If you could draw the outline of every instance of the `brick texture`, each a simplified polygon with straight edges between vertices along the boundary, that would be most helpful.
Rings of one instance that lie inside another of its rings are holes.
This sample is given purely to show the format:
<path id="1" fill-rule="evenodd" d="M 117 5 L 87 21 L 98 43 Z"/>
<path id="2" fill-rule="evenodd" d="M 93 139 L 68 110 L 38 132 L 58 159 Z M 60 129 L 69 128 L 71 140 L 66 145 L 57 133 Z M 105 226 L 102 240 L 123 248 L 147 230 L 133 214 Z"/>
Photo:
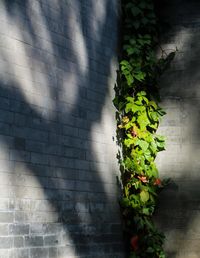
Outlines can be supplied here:
<path id="1" fill-rule="evenodd" d="M 157 161 L 162 177 L 170 177 L 173 181 L 166 190 L 162 192 L 157 216 L 156 220 L 166 234 L 166 249 L 169 258 L 199 257 L 200 247 L 200 229 L 199 225 L 200 213 L 200 192 L 199 187 L 200 177 L 199 173 L 200 165 L 199 159 L 200 151 L 199 116 L 200 112 L 200 90 L 199 85 L 200 81 L 199 72 L 200 67 L 199 54 L 200 25 L 199 20 L 200 16 L 199 12 L 200 8 L 200 1 L 182 1 L 176 0 L 174 1 L 162 1 L 162 5 L 157 1 L 158 12 L 161 20 L 160 23 L 162 27 L 161 42 L 162 47 L 168 51 L 177 47 L 178 51 L 170 67 L 162 77 L 160 82 L 163 105 L 166 109 L 167 113 L 161 124 L 160 133 L 164 134 L 167 138 L 167 146 L 166 151 L 160 154 Z"/>
<path id="2" fill-rule="evenodd" d="M 73 258 L 77 257 L 86 258 L 124 258 L 124 251 L 118 201 L 119 191 L 116 179 L 118 168 L 116 157 L 117 148 L 113 139 L 115 135 L 115 111 L 112 105 L 113 89 L 116 80 L 117 58 L 117 42 L 119 11 L 118 0 L 29 0 L 20 0 L 6 1 L 2 0 L 0 6 L 0 118 L 0 257 L 7 258 Z"/>

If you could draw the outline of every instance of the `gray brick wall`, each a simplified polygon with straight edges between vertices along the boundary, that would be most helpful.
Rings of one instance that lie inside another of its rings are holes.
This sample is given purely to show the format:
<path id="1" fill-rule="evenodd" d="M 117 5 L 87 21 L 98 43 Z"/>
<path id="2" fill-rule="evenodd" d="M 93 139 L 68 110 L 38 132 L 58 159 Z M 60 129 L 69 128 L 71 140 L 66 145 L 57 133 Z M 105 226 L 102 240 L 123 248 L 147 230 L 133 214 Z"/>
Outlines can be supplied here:
<path id="1" fill-rule="evenodd" d="M 168 253 L 168 258 L 188 258 L 199 257 L 200 249 L 200 229 L 199 225 L 200 217 L 200 173 L 200 135 L 199 131 L 200 111 L 200 79 L 199 75 L 200 65 L 199 53 L 200 47 L 199 43 L 200 37 L 200 25 L 199 21 L 200 17 L 200 2 L 195 0 L 187 1 L 172 0 L 170 1 L 162 1 L 162 5 L 158 1 L 158 10 L 162 23 L 163 30 L 161 40 L 162 47 L 168 51 L 177 47 L 178 51 L 174 60 L 171 65 L 170 69 L 162 76 L 160 84 L 163 103 L 167 113 L 161 124 L 160 133 L 164 134 L 167 138 L 167 147 L 166 151 L 160 154 L 157 160 L 161 173 L 163 177 L 171 177 L 174 181 L 168 188 L 162 192 L 160 202 L 160 209 L 158 209 L 157 220 L 167 236 L 165 247 Z"/>
<path id="2" fill-rule="evenodd" d="M 73 258 L 77 257 L 86 258 L 124 258 L 122 235 L 118 201 L 119 192 L 116 182 L 118 167 L 116 158 L 117 148 L 113 140 L 115 133 L 115 113 L 112 103 L 114 84 L 116 80 L 118 13 L 118 0 L 15 0 L 11 1 L 4 0 L 0 2 L 0 161 L 0 258 Z"/>

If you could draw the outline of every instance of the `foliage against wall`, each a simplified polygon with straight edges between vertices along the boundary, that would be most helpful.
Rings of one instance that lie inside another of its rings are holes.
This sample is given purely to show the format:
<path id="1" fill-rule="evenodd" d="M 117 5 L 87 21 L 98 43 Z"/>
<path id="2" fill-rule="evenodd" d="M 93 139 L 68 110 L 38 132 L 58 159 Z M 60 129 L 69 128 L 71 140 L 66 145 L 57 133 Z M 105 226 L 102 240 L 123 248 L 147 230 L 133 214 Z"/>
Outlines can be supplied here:
<path id="1" fill-rule="evenodd" d="M 153 214 L 155 210 L 157 198 L 159 192 L 167 182 L 160 179 L 155 162 L 156 154 L 165 149 L 165 140 L 163 136 L 156 134 L 161 118 L 166 112 L 158 105 L 159 97 L 157 83 L 159 77 L 169 62 L 174 57 L 174 52 L 166 56 L 162 55 L 160 59 L 156 58 L 156 49 L 158 45 L 157 20 L 155 14 L 153 0 L 122 0 L 123 24 L 123 44 L 122 57 L 120 62 L 119 79 L 114 102 L 117 109 L 118 121 L 118 136 L 122 149 L 122 153 L 120 161 L 122 186 L 123 190 L 123 198 L 121 204 L 124 223 L 124 228 L 128 242 L 130 258 L 165 258 L 163 247 L 164 235 L 158 231 L 153 222 Z"/>

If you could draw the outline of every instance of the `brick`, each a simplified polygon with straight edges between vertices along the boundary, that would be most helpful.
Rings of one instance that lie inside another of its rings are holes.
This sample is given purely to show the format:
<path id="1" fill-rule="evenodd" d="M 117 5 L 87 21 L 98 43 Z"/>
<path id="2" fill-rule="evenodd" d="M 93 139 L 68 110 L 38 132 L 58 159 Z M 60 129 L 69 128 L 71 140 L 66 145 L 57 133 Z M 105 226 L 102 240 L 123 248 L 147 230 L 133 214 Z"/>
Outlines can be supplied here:
<path id="1" fill-rule="evenodd" d="M 10 160 L 17 161 L 23 161 L 27 162 L 30 161 L 30 152 L 19 150 L 20 151 L 16 150 L 10 150 Z"/>
<path id="2" fill-rule="evenodd" d="M 45 236 L 44 239 L 44 245 L 49 246 L 56 246 L 61 244 L 61 236 L 59 235 L 51 235 L 49 236 Z"/>
<path id="3" fill-rule="evenodd" d="M 48 258 L 48 249 L 40 248 L 31 248 L 30 251 L 30 258 Z"/>
<path id="4" fill-rule="evenodd" d="M 8 186 L 3 185 L 5 186 L 1 186 L 0 189 L 0 195 L 2 198 L 6 198 L 10 197 L 10 190 L 11 190 L 10 186 L 6 185 Z M 5 201 L 1 201 L 1 205 L 3 206 L 3 210 L 7 208 L 8 206 L 8 202 L 4 200 Z"/>
<path id="5" fill-rule="evenodd" d="M 27 151 L 35 152 L 44 153 L 45 151 L 45 143 L 41 142 L 32 141 L 30 140 L 26 140 L 25 147 Z"/>
<path id="6" fill-rule="evenodd" d="M 86 181 L 76 181 L 76 190 L 81 192 L 82 191 L 90 191 L 91 189 L 90 183 Z"/>
<path id="7" fill-rule="evenodd" d="M 25 258 L 29 257 L 29 250 L 27 249 L 23 249 L 25 248 L 21 249 L 22 248 L 16 249 L 16 247 L 13 251 L 13 258 Z"/>
<path id="8" fill-rule="evenodd" d="M 89 204 L 87 203 L 83 203 L 79 202 L 75 204 L 75 209 L 78 213 L 81 212 L 89 212 Z"/>
<path id="9" fill-rule="evenodd" d="M 43 237 L 41 236 L 25 236 L 25 246 L 31 247 L 36 246 L 43 246 Z"/>
<path id="10" fill-rule="evenodd" d="M 14 115 L 14 124 L 17 126 L 25 126 L 26 122 L 26 116 L 22 114 L 16 113 Z"/>
<path id="11" fill-rule="evenodd" d="M 25 150 L 26 142 L 24 138 L 16 137 L 14 139 L 14 148 L 18 150 Z"/>
<path id="12" fill-rule="evenodd" d="M 61 189 L 74 190 L 75 188 L 75 181 L 73 180 L 68 180 L 62 179 L 56 178 L 58 179 L 51 179 L 49 183 L 49 187 L 54 188 Z"/>
<path id="13" fill-rule="evenodd" d="M 63 201 L 62 204 L 61 208 L 62 214 L 61 212 L 62 219 L 65 215 L 66 218 L 66 214 L 70 213 L 68 212 L 73 212 L 75 208 L 73 207 L 75 206 L 73 201 L 67 201 L 69 202 Z M 65 218 L 64 219 L 66 222 Z"/>
<path id="14" fill-rule="evenodd" d="M 31 156 L 31 162 L 35 164 L 48 165 L 49 161 L 48 160 L 48 156 L 43 154 L 33 153 L 32 151 Z"/>
<path id="15" fill-rule="evenodd" d="M 56 223 L 58 222 L 59 214 L 56 212 L 48 212 L 48 216 L 47 217 L 47 212 L 43 212 L 42 211 L 35 213 L 36 212 L 32 212 L 28 214 L 28 220 L 34 223 Z"/>
<path id="16" fill-rule="evenodd" d="M 71 126 L 64 125 L 63 128 L 63 133 L 64 135 L 73 136 L 75 137 L 78 136 L 78 128 L 75 128 Z"/>
<path id="17" fill-rule="evenodd" d="M 31 112 L 30 106 L 29 108 L 24 102 L 23 102 L 15 100 L 12 100 L 10 109 L 12 109 L 10 110 L 18 113 L 15 113 L 15 121 L 16 123 L 19 119 L 20 120 L 18 125 L 21 126 L 25 125 L 25 116 L 26 114 L 30 114 Z"/>
<path id="18" fill-rule="evenodd" d="M 6 111 L 2 111 L 4 112 L 0 112 L 0 121 L 6 123 L 12 123 L 14 119 L 14 113 L 12 112 Z"/>
<path id="19" fill-rule="evenodd" d="M 34 212 L 41 211 L 48 211 L 46 212 L 56 211 L 56 209 L 53 204 L 52 202 L 45 200 L 37 200 L 33 202 L 35 203 L 31 205 L 32 210 L 36 211 Z"/>
<path id="20" fill-rule="evenodd" d="M 62 224 L 60 223 L 49 223 L 45 225 L 45 234 L 50 234 L 48 235 L 56 234 L 60 233 L 62 230 Z"/>
<path id="21" fill-rule="evenodd" d="M 105 204 L 104 203 L 100 203 L 94 202 L 96 203 L 90 203 L 89 205 L 91 213 L 96 213 L 103 212 L 105 209 Z"/>
<path id="22" fill-rule="evenodd" d="M 13 126 L 12 128 L 13 134 L 17 137 L 24 137 L 25 139 L 29 139 L 43 142 L 47 142 L 48 140 L 48 133 L 44 131 L 35 129 L 33 129 L 26 127 L 19 127 Z"/>
<path id="23" fill-rule="evenodd" d="M 9 230 L 9 225 L 7 224 L 0 224 L 0 234 L 1 236 L 5 236 L 8 235 L 9 231 L 8 228 Z"/>
<path id="24" fill-rule="evenodd" d="M 58 257 L 63 257 L 61 258 L 67 257 L 65 256 L 72 258 L 70 257 L 75 257 L 75 247 L 73 246 L 67 245 L 69 246 L 64 247 L 60 247 L 58 250 Z"/>
<path id="25" fill-rule="evenodd" d="M 82 160 L 77 160 L 75 163 L 75 168 L 77 169 L 90 170 L 90 162 Z"/>
<path id="26" fill-rule="evenodd" d="M 55 166 L 63 168 L 74 168 L 74 160 L 72 159 L 67 158 L 58 156 L 50 156 L 49 154 L 49 163 L 51 166 Z"/>
<path id="27" fill-rule="evenodd" d="M 14 222 L 17 223 L 28 223 L 29 222 L 28 213 L 23 211 L 16 211 L 15 213 Z"/>
<path id="28" fill-rule="evenodd" d="M 0 134 L 9 135 L 11 134 L 11 126 L 10 125 L 3 122 L 0 122 Z"/>
<path id="29" fill-rule="evenodd" d="M 10 258 L 10 254 L 13 254 L 9 251 L 11 250 L 1 249 L 0 250 L 0 258 Z M 12 257 L 12 256 L 11 255 L 11 257 Z"/>
<path id="30" fill-rule="evenodd" d="M 49 248 L 49 258 L 57 258 L 58 257 L 57 255 L 58 249 L 56 247 L 53 247 Z"/>
<path id="31" fill-rule="evenodd" d="M 13 244 L 13 238 L 11 237 L 0 237 L 0 248 L 3 249 L 7 249 L 12 248 Z"/>
<path id="32" fill-rule="evenodd" d="M 0 108 L 2 109 L 9 110 L 10 106 L 10 100 L 8 98 L 0 97 Z"/>
<path id="33" fill-rule="evenodd" d="M 12 209 L 16 211 L 19 210 L 28 210 L 26 211 L 30 210 L 31 201 L 28 199 L 17 199 L 13 198 L 15 199 L 10 198 L 9 201 L 9 209 Z"/>
<path id="34" fill-rule="evenodd" d="M 12 212 L 5 212 L 1 211 L 0 214 L 0 223 L 12 223 L 14 220 L 14 213 Z"/>
<path id="35" fill-rule="evenodd" d="M 29 225 L 17 224 L 11 224 L 9 227 L 9 234 L 12 235 L 28 235 L 29 233 Z"/>
<path id="36" fill-rule="evenodd" d="M 14 239 L 14 248 L 20 248 L 24 247 L 24 238 L 21 236 L 15 236 Z"/>
<path id="37" fill-rule="evenodd" d="M 52 145 L 47 144 L 45 147 L 45 152 L 52 155 L 62 155 L 62 146 L 58 145 L 54 145 L 50 144 Z"/>
<path id="38" fill-rule="evenodd" d="M 4 211 L 9 209 L 9 199 L 7 198 L 0 198 L 0 210 Z M 1 186 L 1 188 L 3 191 L 4 189 L 3 187 L 3 190 Z"/>
<path id="39" fill-rule="evenodd" d="M 54 172 L 54 176 L 58 178 L 64 179 L 68 179 L 75 180 L 77 177 L 77 171 L 75 169 L 59 168 L 57 167 L 55 171 Z"/>
<path id="40" fill-rule="evenodd" d="M 82 170 L 78 170 L 77 173 L 77 179 L 81 181 L 87 181 L 85 180 L 90 181 L 94 180 L 94 176 L 93 173 L 92 173 L 88 171 Z"/>

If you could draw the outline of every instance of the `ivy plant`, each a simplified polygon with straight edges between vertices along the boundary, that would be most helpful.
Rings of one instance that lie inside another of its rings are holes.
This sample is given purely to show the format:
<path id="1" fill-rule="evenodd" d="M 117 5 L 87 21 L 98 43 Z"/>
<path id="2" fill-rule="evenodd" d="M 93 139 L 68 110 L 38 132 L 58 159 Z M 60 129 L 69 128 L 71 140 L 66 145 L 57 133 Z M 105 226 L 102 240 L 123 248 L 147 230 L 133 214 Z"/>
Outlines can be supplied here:
<path id="1" fill-rule="evenodd" d="M 121 202 L 122 214 L 124 221 L 124 230 L 126 234 L 129 252 L 129 258 L 165 258 L 163 247 L 164 235 L 158 231 L 153 222 L 153 215 L 155 210 L 158 194 L 168 181 L 160 179 L 155 160 L 157 153 L 165 149 L 165 138 L 156 133 L 161 119 L 165 112 L 159 105 L 158 79 L 175 53 L 174 51 L 167 56 L 161 56 L 160 60 L 156 56 L 155 50 L 158 44 L 157 21 L 154 9 L 153 0 L 122 0 L 123 24 L 123 31 L 122 54 L 120 61 L 119 78 L 116 91 L 116 96 L 113 102 L 117 108 L 118 126 L 117 132 L 120 145 L 122 149 L 122 154 L 120 159 L 121 177 L 123 192 L 123 197 Z"/>

